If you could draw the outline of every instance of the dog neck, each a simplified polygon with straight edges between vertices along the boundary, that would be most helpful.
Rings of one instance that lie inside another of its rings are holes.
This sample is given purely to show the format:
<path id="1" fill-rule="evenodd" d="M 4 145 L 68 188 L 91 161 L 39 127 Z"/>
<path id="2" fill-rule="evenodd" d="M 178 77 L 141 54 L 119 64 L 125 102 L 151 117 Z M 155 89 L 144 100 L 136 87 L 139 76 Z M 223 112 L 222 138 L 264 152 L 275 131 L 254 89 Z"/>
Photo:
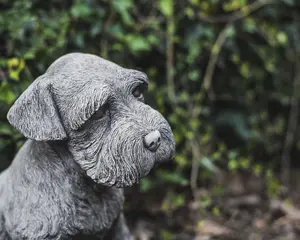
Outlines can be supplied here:
<path id="1" fill-rule="evenodd" d="M 18 153 L 12 164 L 9 168 L 7 174 L 3 177 L 7 178 L 4 195 L 11 204 L 12 208 L 16 210 L 16 213 L 12 212 L 11 215 L 25 216 L 26 227 L 19 229 L 23 234 L 35 233 L 46 234 L 38 229 L 44 229 L 44 226 L 52 226 L 48 229 L 54 229 L 53 236 L 67 236 L 64 234 L 76 234 L 80 233 L 91 234 L 103 234 L 110 228 L 121 212 L 123 207 L 123 190 L 113 187 L 105 187 L 94 183 L 84 172 L 72 158 L 64 143 L 52 142 L 40 142 L 28 140 L 23 146 Z M 37 224 L 36 219 L 37 215 L 41 221 Z M 29 239 L 33 239 L 33 236 L 26 235 Z M 54 219 L 60 219 L 60 221 L 50 221 Z M 32 213 L 30 209 L 34 209 L 35 214 Z"/>
<path id="2" fill-rule="evenodd" d="M 33 163 L 42 168 L 52 172 L 52 176 L 62 178 L 60 177 L 64 176 L 64 178 L 69 180 L 73 188 L 80 188 L 77 190 L 82 191 L 90 190 L 92 189 L 98 194 L 104 193 L 111 189 L 111 187 L 107 187 L 96 183 L 90 178 L 86 174 L 85 172 L 74 159 L 72 155 L 68 149 L 66 143 L 62 141 L 51 141 L 45 142 L 31 141 L 34 158 L 39 158 L 37 162 Z M 45 155 L 45 158 L 41 157 Z"/>
<path id="3" fill-rule="evenodd" d="M 108 187 L 95 183 L 91 178 L 87 176 L 85 172 L 73 158 L 66 145 L 64 142 L 43 142 L 31 140 L 28 140 L 22 147 L 16 156 L 9 169 L 11 171 L 15 172 L 18 177 L 15 177 L 16 183 L 20 181 L 32 186 L 40 184 L 39 189 L 43 187 L 52 189 L 55 186 L 48 186 L 54 184 L 58 187 L 66 190 L 66 191 L 70 190 L 85 193 L 90 195 L 93 194 L 99 195 L 112 192 L 117 190 L 123 192 L 122 189 L 114 187 Z M 28 179 L 25 182 L 23 178 Z M 29 179 L 28 176 L 32 176 Z"/>

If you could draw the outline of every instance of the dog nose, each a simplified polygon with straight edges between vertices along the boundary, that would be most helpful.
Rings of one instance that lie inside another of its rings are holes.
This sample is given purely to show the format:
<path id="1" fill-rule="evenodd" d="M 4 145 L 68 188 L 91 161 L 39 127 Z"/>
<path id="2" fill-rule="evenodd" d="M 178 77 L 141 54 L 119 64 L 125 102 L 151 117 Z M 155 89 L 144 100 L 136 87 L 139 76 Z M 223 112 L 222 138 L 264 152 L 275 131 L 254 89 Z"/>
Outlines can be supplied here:
<path id="1" fill-rule="evenodd" d="M 153 152 L 155 152 L 157 150 L 160 145 L 161 139 L 161 135 L 159 131 L 157 130 L 151 132 L 144 137 L 144 144 L 146 148 Z"/>

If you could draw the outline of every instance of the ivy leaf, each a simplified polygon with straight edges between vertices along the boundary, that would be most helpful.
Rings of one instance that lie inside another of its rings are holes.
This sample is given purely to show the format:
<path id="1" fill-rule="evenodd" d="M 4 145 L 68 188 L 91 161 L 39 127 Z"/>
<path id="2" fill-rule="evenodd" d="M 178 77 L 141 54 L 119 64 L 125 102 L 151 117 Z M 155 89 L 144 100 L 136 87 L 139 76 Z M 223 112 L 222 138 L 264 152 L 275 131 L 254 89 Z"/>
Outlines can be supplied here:
<path id="1" fill-rule="evenodd" d="M 76 18 L 85 18 L 91 15 L 91 10 L 86 4 L 82 3 L 78 3 L 74 5 L 71 9 L 71 15 Z"/>
<path id="2" fill-rule="evenodd" d="M 136 53 L 136 52 L 141 51 L 145 51 L 150 50 L 150 45 L 146 40 L 146 39 L 141 36 L 137 35 L 129 35 L 125 37 L 126 43 L 127 41 L 128 46 L 131 50 L 132 51 Z"/>
<path id="3" fill-rule="evenodd" d="M 131 25 L 133 24 L 133 20 L 130 14 L 128 13 L 130 12 L 129 10 L 133 7 L 133 3 L 132 0 L 114 0 L 112 3 L 114 8 L 120 15 L 123 21 L 126 25 Z"/>
<path id="4" fill-rule="evenodd" d="M 202 157 L 199 162 L 200 166 L 204 166 L 203 167 L 211 172 L 215 173 L 219 173 L 220 172 L 218 168 L 213 162 L 213 160 L 207 157 Z"/>
<path id="5" fill-rule="evenodd" d="M 164 15 L 168 17 L 172 16 L 173 12 L 173 0 L 160 0 L 159 3 L 159 8 Z"/>
<path id="6" fill-rule="evenodd" d="M 235 34 L 235 29 L 232 25 L 230 26 L 226 29 L 226 33 L 229 38 L 232 38 Z"/>

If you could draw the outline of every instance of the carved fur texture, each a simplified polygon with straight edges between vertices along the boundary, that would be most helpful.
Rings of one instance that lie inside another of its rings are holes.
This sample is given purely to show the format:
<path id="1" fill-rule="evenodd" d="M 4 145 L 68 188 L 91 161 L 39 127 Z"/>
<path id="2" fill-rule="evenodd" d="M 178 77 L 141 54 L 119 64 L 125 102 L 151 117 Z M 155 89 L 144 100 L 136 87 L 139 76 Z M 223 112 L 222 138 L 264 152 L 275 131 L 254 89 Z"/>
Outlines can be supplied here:
<path id="1" fill-rule="evenodd" d="M 19 151 L 9 168 L 0 174 L 0 239 L 18 240 L 23 239 L 33 240 L 38 239 L 131 239 L 123 214 L 123 187 L 132 185 L 148 174 L 156 163 L 170 159 L 175 153 L 175 144 L 170 126 L 160 113 L 144 103 L 143 92 L 147 87 L 148 81 L 147 76 L 139 71 L 123 68 L 113 63 L 91 54 L 73 53 L 64 56 L 55 61 L 42 76 L 36 79 L 12 106 L 7 116 L 10 123 L 29 139 Z M 155 140 L 155 148 L 148 146 L 143 139 L 153 131 L 159 131 L 159 136 Z"/>

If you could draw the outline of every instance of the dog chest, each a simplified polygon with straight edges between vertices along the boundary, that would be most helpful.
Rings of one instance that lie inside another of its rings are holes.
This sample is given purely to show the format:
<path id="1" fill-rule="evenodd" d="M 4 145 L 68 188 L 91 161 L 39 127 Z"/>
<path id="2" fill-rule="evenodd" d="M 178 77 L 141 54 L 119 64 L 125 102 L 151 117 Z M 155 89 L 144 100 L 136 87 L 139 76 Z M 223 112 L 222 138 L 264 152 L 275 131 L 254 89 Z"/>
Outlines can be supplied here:
<path id="1" fill-rule="evenodd" d="M 11 167 L 0 176 L 5 178 L 5 185 L 1 184 L 0 188 L 1 202 L 6 204 L 0 205 L 0 216 L 3 215 L 3 226 L 0 226 L 0 233 L 5 230 L 12 240 L 27 239 L 68 239 L 79 234 L 86 235 L 101 235 L 110 229 L 113 223 L 117 218 L 122 210 L 123 204 L 123 190 L 115 187 L 102 187 L 94 183 L 88 178 L 82 176 L 77 167 L 69 163 L 67 165 L 68 158 L 60 159 L 52 152 L 47 154 L 47 157 L 42 156 L 32 142 L 27 142 L 23 147 Z M 46 149 L 41 149 L 47 153 Z M 26 155 L 28 159 L 23 159 Z"/>
<path id="2" fill-rule="evenodd" d="M 122 210 L 123 198 L 121 190 L 118 190 L 101 195 L 101 199 L 96 196 L 88 196 L 80 199 L 73 196 L 73 202 L 62 202 L 60 198 L 52 202 L 41 198 L 38 202 L 27 201 L 22 204 L 10 202 L 12 208 L 5 210 L 5 228 L 12 240 L 16 239 L 73 239 L 74 236 L 96 236 L 100 237 L 105 235 L 110 229 Z"/>

